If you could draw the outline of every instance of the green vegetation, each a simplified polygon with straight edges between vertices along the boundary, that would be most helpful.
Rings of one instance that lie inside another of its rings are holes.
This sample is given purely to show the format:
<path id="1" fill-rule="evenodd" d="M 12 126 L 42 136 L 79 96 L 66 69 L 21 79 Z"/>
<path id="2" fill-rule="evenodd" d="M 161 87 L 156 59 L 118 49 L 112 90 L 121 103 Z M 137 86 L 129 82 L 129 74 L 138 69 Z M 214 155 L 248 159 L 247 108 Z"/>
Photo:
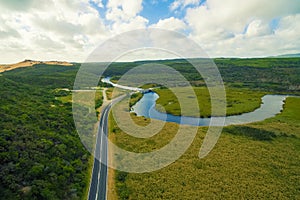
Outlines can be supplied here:
<path id="1" fill-rule="evenodd" d="M 60 88 L 72 89 L 72 83 L 74 79 L 78 68 L 74 67 L 50 66 L 39 65 L 31 68 L 25 68 L 3 73 L 0 79 L 0 93 L 1 97 L 0 112 L 0 127 L 1 131 L 0 138 L 0 158 L 1 162 L 0 179 L 0 199 L 82 199 L 90 178 L 88 173 L 90 155 L 83 146 L 77 134 L 72 116 L 72 107 L 68 90 L 57 90 Z"/>
<path id="2" fill-rule="evenodd" d="M 106 90 L 106 94 L 109 101 L 110 100 L 124 94 L 126 92 L 128 92 L 118 88 L 109 88 Z"/>
<path id="3" fill-rule="evenodd" d="M 139 93 L 135 93 L 133 94 L 132 94 L 129 102 L 129 106 L 130 108 L 138 102 L 143 96 L 143 94 Z"/>
<path id="4" fill-rule="evenodd" d="M 224 80 L 228 85 L 236 87 L 247 87 L 253 90 L 265 90 L 273 92 L 298 93 L 299 95 L 300 85 L 300 76 L 299 78 L 300 70 L 300 58 L 263 58 L 259 59 L 216 59 L 215 62 L 219 69 Z"/>
<path id="5" fill-rule="evenodd" d="M 159 87 L 159 85 L 154 83 L 150 83 L 152 84 L 146 84 L 140 87 L 140 88 L 145 89 L 153 88 L 158 87 Z"/>
<path id="6" fill-rule="evenodd" d="M 128 174 L 129 173 L 125 172 L 117 171 L 116 176 L 117 184 L 116 188 L 117 186 L 117 192 L 119 195 L 120 199 L 128 199 L 130 194 L 125 182 Z"/>
<path id="7" fill-rule="evenodd" d="M 199 160 L 198 154 L 206 132 L 207 128 L 199 127 L 198 133 L 192 145 L 180 159 L 167 167 L 155 172 L 139 174 L 116 172 L 115 184 L 119 199 L 296 199 L 300 198 L 299 170 L 300 160 L 300 124 L 299 110 L 300 98 L 288 98 L 283 112 L 275 117 L 261 122 L 238 126 L 225 127 L 217 144 L 211 153 L 206 158 Z M 227 92 L 227 115 L 233 115 L 252 111 L 261 104 L 261 97 L 265 94 L 275 93 L 284 94 L 300 94 L 300 58 L 294 58 L 281 59 L 277 58 L 269 59 L 215 59 L 225 83 Z M 161 132 L 148 139 L 139 139 L 130 136 L 120 130 L 114 120 L 110 117 L 110 134 L 116 144 L 122 148 L 134 152 L 149 152 L 163 147 L 173 138 L 178 129 L 178 125 L 173 123 L 167 123 Z M 159 63 L 169 65 L 182 73 L 195 86 L 195 91 L 200 102 L 201 116 L 210 116 L 210 106 L 208 92 L 204 87 L 205 83 L 192 66 L 182 59 L 173 61 L 159 61 Z M 167 89 L 159 89 L 155 91 L 162 97 L 157 102 L 168 112 L 180 116 L 180 107 L 174 95 Z M 134 121 L 142 126 L 148 125 L 151 120 L 131 115 Z M 189 96 L 187 93 L 186 104 L 188 105 Z M 137 64 L 152 63 L 150 62 L 138 62 Z M 117 69 L 119 65 L 115 65 L 112 70 Z M 117 75 L 114 80 L 119 79 Z"/>
<path id="8" fill-rule="evenodd" d="M 299 58 L 295 57 L 296 58 L 283 58 L 285 59 L 279 58 L 250 58 L 246 59 L 236 58 L 218 58 L 214 60 L 217 64 L 219 63 L 224 65 L 226 66 L 245 67 L 265 68 L 279 67 L 284 68 L 290 68 L 299 67 L 300 61 L 299 63 Z"/>
<path id="9" fill-rule="evenodd" d="M 80 65 L 69 67 L 39 64 L 29 68 L 18 69 L 0 74 L 1 101 L 0 106 L 0 158 L 1 162 L 0 179 L 0 199 L 84 199 L 88 190 L 90 177 L 91 157 L 80 141 L 74 125 L 70 92 Z M 261 199 L 300 199 L 299 173 L 300 129 L 299 98 L 288 98 L 283 113 L 273 118 L 257 123 L 240 126 L 226 127 L 216 147 L 205 159 L 199 160 L 198 153 L 207 129 L 201 126 L 192 145 L 180 159 L 168 167 L 152 173 L 136 174 L 116 172 L 115 177 L 117 191 L 120 199 L 223 199 L 228 198 Z M 270 59 L 215 59 L 228 91 L 227 107 L 228 115 L 251 111 L 260 105 L 260 97 L 266 93 L 300 94 L 300 58 L 274 58 Z M 190 81 L 199 97 L 202 116 L 210 116 L 209 102 L 204 80 L 186 60 L 168 60 L 166 61 L 149 61 L 129 63 L 114 63 L 104 72 L 103 76 L 111 76 L 115 81 L 129 70 L 138 65 L 156 63 L 168 65 L 180 72 Z M 175 136 L 179 126 L 168 122 L 160 133 L 148 139 L 136 139 L 122 132 L 111 118 L 110 133 L 116 144 L 122 148 L 135 152 L 149 152 L 164 146 Z M 168 99 L 158 101 L 170 112 L 181 114 L 174 110 L 178 107 L 168 90 L 162 89 L 157 91 Z M 88 80 L 91 75 L 99 75 L 97 71 L 101 64 L 93 63 L 85 65 L 88 71 L 85 75 Z M 149 124 L 151 120 L 131 115 L 135 122 L 144 126 Z M 96 107 L 102 104 L 102 96 L 96 94 Z M 92 133 L 93 128 L 82 125 L 82 129 Z M 138 100 L 140 96 L 132 96 L 132 104 Z M 93 144 L 87 138 L 82 138 L 88 144 Z M 99 82 L 98 86 L 110 86 Z M 82 109 L 86 109 L 83 101 Z M 106 93 L 113 92 L 110 88 Z"/>
<path id="10" fill-rule="evenodd" d="M 268 119 L 263 122 L 259 122 L 252 125 L 252 127 L 262 129 L 276 133 L 277 136 L 286 136 L 295 137 L 299 138 L 300 136 L 300 122 L 299 124 L 300 118 L 299 112 L 300 110 L 299 104 L 300 98 L 287 98 L 286 103 L 284 106 L 284 109 L 282 113 L 273 118 Z M 268 126 L 264 125 L 268 123 Z"/>
<path id="11" fill-rule="evenodd" d="M 57 100 L 61 101 L 63 103 L 72 103 L 72 95 L 66 95 L 68 96 L 57 97 Z"/>
<path id="12" fill-rule="evenodd" d="M 54 95 L 55 95 L 57 100 L 61 101 L 63 103 L 72 103 L 72 95 L 71 91 L 70 91 L 67 89 L 62 89 L 58 88 L 60 89 L 55 89 L 54 91 Z"/>
<path id="13" fill-rule="evenodd" d="M 266 94 L 266 92 L 252 91 L 248 89 L 240 88 L 228 88 L 227 86 L 226 91 L 227 111 L 227 115 L 235 115 L 247 112 L 250 112 L 260 107 L 261 103 L 261 97 Z M 163 106 L 166 112 L 175 115 L 181 115 L 180 105 L 176 97 L 170 89 L 158 89 L 160 90 L 155 90 L 158 94 L 160 96 L 156 103 Z M 195 87 L 194 90 L 196 95 L 200 110 L 200 115 L 202 117 L 211 117 L 211 108 L 210 95 L 206 87 Z M 193 96 L 187 93 L 186 89 L 184 88 L 175 88 L 177 94 L 183 97 L 183 99 L 181 103 L 188 107 L 189 112 L 188 115 L 191 116 L 198 116 L 199 113 L 195 111 L 194 104 L 191 103 Z M 159 109 L 159 106 L 156 107 Z"/>
<path id="14" fill-rule="evenodd" d="M 276 136 L 277 135 L 273 132 L 262 129 L 252 128 L 254 127 L 242 126 L 234 126 L 230 127 L 225 127 L 224 131 L 231 134 L 236 135 L 240 135 L 249 137 L 256 140 L 265 141 L 269 141 L 273 140 Z"/>
<path id="15" fill-rule="evenodd" d="M 119 199 L 231 199 L 296 199 L 300 198 L 300 182 L 299 184 L 300 164 L 300 119 L 298 114 L 300 111 L 300 98 L 288 98 L 284 112 L 274 117 L 263 122 L 240 126 L 231 126 L 225 128 L 217 144 L 210 154 L 203 159 L 199 159 L 198 154 L 207 128 L 200 127 L 197 135 L 192 145 L 181 158 L 169 166 L 155 172 L 139 174 L 131 173 L 115 177 Z M 137 152 L 148 152 L 162 147 L 168 143 L 175 135 L 178 124 L 167 123 L 164 128 L 159 134 L 147 139 L 139 139 L 131 137 L 122 132 L 113 122 L 111 124 L 113 132 L 110 133 L 116 138 L 115 143 L 125 149 Z M 138 124 L 144 124 L 145 118 L 132 116 Z"/>
<path id="16" fill-rule="evenodd" d="M 291 93 L 300 94 L 300 58 L 253 58 L 249 59 L 227 58 L 220 58 L 216 59 L 213 59 L 218 68 L 226 85 L 231 87 L 244 88 L 249 88 L 255 91 L 262 90 L 269 92 Z M 185 77 L 190 81 L 193 86 L 204 86 L 205 82 L 192 65 L 185 60 L 177 59 L 179 60 L 151 61 L 142 61 L 131 63 L 113 63 L 104 74 L 105 76 L 109 76 L 116 80 L 126 72 L 140 64 L 161 64 L 169 66 L 180 72 Z M 193 61 L 197 62 L 198 58 Z"/>
<path id="17" fill-rule="evenodd" d="M 109 101 L 110 100 L 112 99 L 113 91 L 115 89 L 111 88 L 108 88 L 106 91 L 106 95 Z"/>
<path id="18" fill-rule="evenodd" d="M 98 90 L 95 92 L 95 109 L 101 108 L 99 107 L 103 104 L 103 100 L 102 91 Z"/>

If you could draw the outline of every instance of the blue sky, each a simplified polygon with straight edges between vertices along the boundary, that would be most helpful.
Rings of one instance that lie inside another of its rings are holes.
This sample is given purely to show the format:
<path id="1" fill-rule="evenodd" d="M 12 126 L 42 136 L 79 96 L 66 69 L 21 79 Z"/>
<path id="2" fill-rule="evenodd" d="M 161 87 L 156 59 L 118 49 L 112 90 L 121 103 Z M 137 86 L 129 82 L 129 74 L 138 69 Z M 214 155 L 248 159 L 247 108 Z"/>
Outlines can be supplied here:
<path id="1" fill-rule="evenodd" d="M 170 7 L 174 1 L 175 0 L 148 0 L 142 2 L 143 8 L 143 10 L 139 14 L 149 20 L 149 25 L 155 24 L 156 23 L 160 20 L 162 19 L 166 19 L 172 17 L 180 18 L 184 18 L 186 12 L 185 12 L 187 8 L 193 8 L 200 5 L 205 3 L 206 1 L 207 0 L 202 0 L 197 2 L 196 4 L 192 4 L 188 5 L 183 9 L 171 10 Z M 91 5 L 95 7 L 98 11 L 101 17 L 105 18 L 105 14 L 107 7 L 108 0 L 103 0 L 102 3 L 103 7 L 99 7 L 95 2 L 91 1 L 90 2 Z"/>
<path id="2" fill-rule="evenodd" d="M 179 32 L 198 44 L 212 57 L 259 57 L 300 52 L 300 7 L 299 0 L 253 0 L 249 1 L 229 0 L 204 0 L 84 0 L 26 0 L 22 1 L 14 0 L 0 0 L 0 53 L 2 57 L 0 63 L 10 63 L 25 59 L 52 60 L 84 61 L 97 46 L 118 34 L 137 29 L 160 28 Z"/>
<path id="3" fill-rule="evenodd" d="M 161 19 L 169 18 L 169 17 L 173 16 L 173 14 L 169 9 L 169 7 L 172 2 L 171 0 L 162 1 L 158 1 L 147 1 L 143 2 L 143 8 L 144 8 L 141 13 L 141 15 L 149 20 L 149 24 L 154 24 L 158 22 Z"/>

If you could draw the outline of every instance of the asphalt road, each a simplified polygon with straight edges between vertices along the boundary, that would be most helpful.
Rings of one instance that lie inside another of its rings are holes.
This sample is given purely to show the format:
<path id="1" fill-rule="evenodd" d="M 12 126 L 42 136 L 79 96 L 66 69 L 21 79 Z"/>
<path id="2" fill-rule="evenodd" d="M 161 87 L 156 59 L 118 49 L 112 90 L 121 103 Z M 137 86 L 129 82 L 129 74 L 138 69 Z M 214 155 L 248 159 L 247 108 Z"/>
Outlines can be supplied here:
<path id="1" fill-rule="evenodd" d="M 112 106 L 116 103 L 122 100 L 127 95 L 123 95 L 115 99 L 108 105 L 104 107 L 101 113 L 100 122 L 96 141 L 96 145 L 94 155 L 95 155 L 94 162 L 91 179 L 91 184 L 89 190 L 88 199 L 91 200 L 106 200 L 107 198 L 107 166 L 102 163 L 107 163 L 108 155 L 108 144 L 107 140 L 108 128 L 108 120 L 109 112 Z"/>
<path id="2" fill-rule="evenodd" d="M 104 200 L 106 199 L 107 177 L 107 166 L 102 163 L 107 163 L 107 135 L 108 131 L 107 124 L 108 119 L 109 111 L 111 107 L 111 104 L 110 104 L 104 108 L 101 115 L 96 144 L 94 155 L 95 155 L 90 188 L 88 198 L 90 200 Z"/>

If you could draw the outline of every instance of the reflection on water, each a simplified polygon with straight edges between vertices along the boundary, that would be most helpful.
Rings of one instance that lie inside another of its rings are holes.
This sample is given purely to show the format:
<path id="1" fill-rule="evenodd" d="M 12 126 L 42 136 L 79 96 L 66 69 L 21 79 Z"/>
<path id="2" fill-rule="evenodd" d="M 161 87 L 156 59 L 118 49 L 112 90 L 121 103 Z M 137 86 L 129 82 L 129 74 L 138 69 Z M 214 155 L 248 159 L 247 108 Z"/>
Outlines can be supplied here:
<path id="1" fill-rule="evenodd" d="M 149 118 L 170 122 L 174 122 L 180 124 L 190 125 L 197 126 L 209 126 L 211 122 L 211 118 L 201 118 L 182 116 L 176 116 L 169 114 L 162 113 L 156 110 L 155 106 L 156 100 L 160 97 L 155 92 L 145 93 L 141 100 L 136 103 L 132 108 L 132 112 L 136 113 L 139 116 L 143 116 Z M 265 95 L 262 99 L 261 107 L 252 112 L 239 115 L 225 117 L 225 125 L 232 125 L 249 123 L 254 122 L 261 121 L 274 116 L 279 113 L 280 113 L 283 108 L 284 102 L 287 96 L 285 95 Z M 224 119 L 221 117 L 215 117 L 218 119 Z"/>

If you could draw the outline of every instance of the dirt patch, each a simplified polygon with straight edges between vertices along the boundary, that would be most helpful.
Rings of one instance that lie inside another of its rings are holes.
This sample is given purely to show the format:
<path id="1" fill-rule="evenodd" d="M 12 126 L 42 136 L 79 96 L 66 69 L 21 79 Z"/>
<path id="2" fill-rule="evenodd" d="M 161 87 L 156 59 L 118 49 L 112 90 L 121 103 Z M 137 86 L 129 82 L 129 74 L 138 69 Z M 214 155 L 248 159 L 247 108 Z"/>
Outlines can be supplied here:
<path id="1" fill-rule="evenodd" d="M 108 199 L 113 200 L 117 200 L 118 198 L 118 197 L 115 185 L 115 170 L 111 168 L 108 168 L 108 186 L 107 195 Z"/>

